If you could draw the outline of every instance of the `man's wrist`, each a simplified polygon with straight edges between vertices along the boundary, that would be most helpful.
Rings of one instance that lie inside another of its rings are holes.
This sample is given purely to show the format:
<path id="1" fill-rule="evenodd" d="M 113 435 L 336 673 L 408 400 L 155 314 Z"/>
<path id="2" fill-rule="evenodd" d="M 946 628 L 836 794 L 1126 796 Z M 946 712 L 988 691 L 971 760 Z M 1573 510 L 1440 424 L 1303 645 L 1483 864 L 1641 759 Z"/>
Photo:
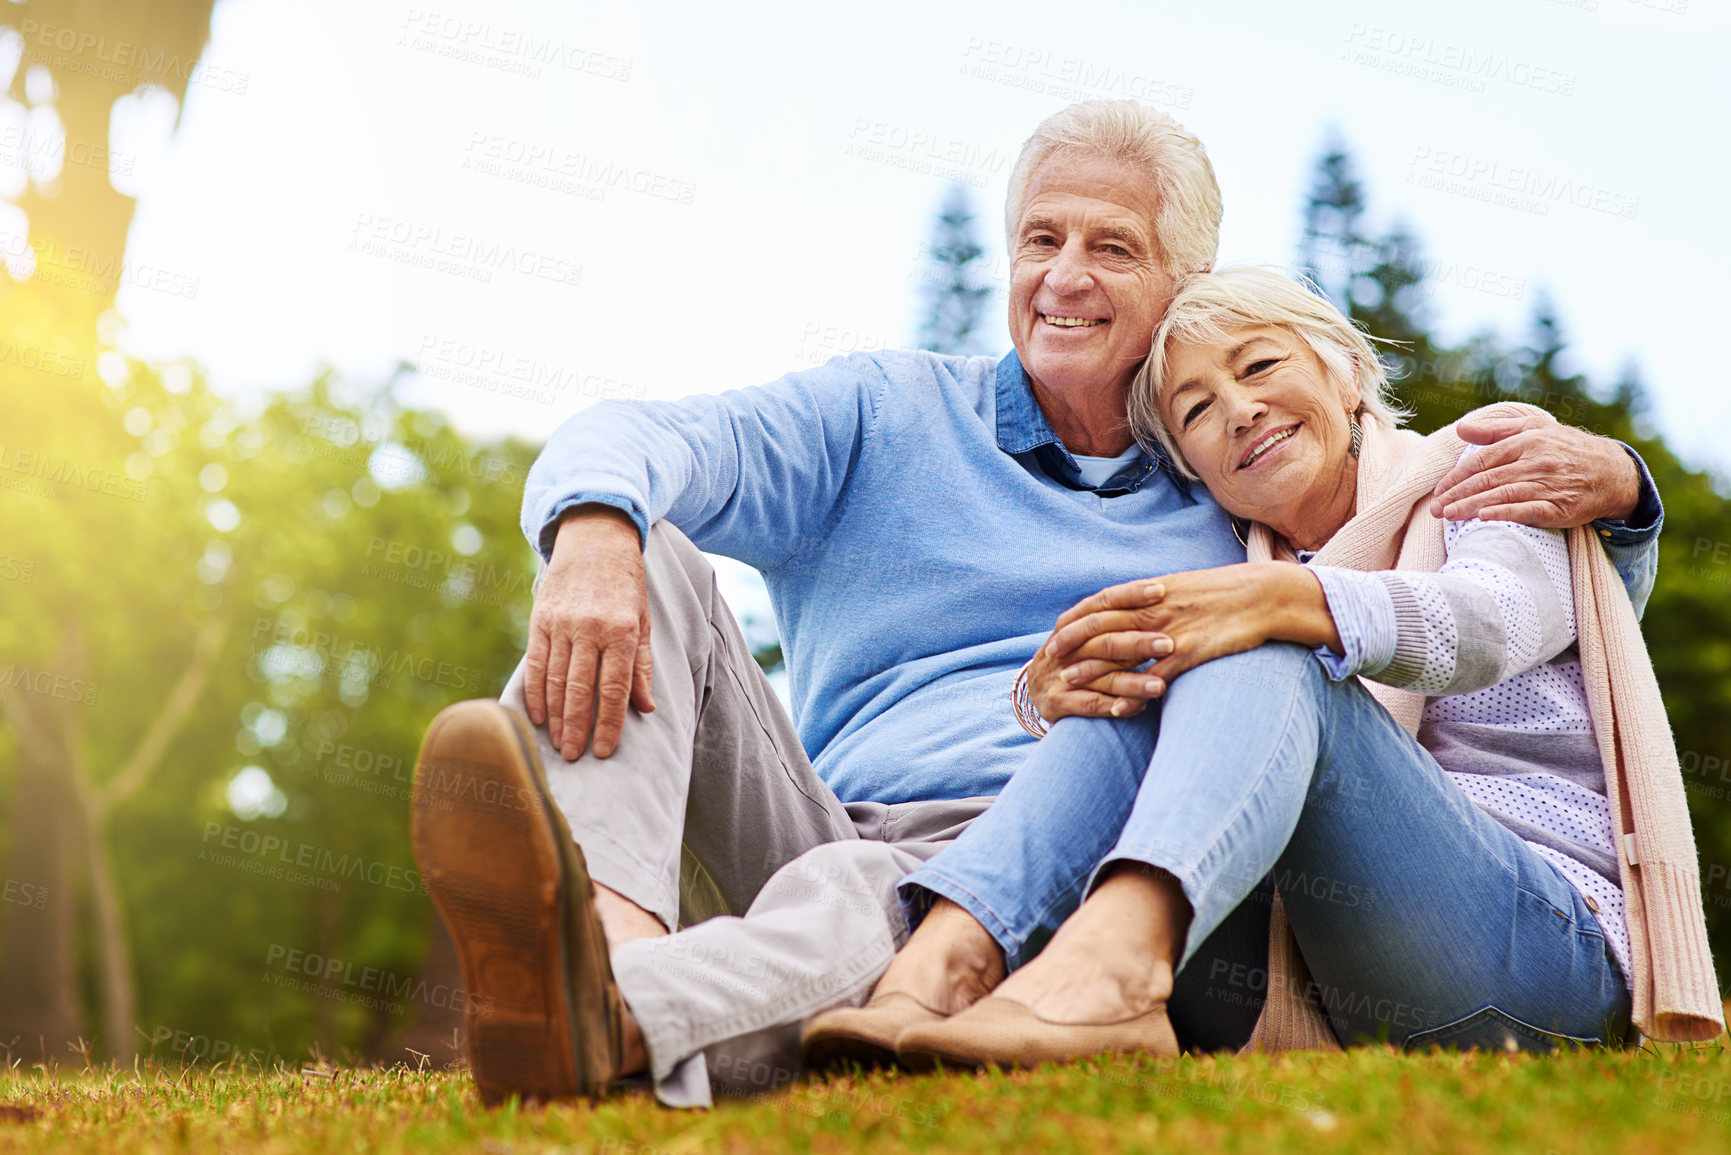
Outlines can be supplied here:
<path id="1" fill-rule="evenodd" d="M 1611 520 L 1625 523 L 1634 516 L 1640 505 L 1642 493 L 1643 474 L 1632 453 L 1620 443 L 1614 442 L 1622 468 L 1623 484 L 1619 487 L 1626 500 L 1619 503 L 1615 510 L 1600 520 Z"/>
<path id="2" fill-rule="evenodd" d="M 1615 442 L 1626 458 L 1636 477 L 1637 495 L 1633 507 L 1622 510 L 1623 516 L 1598 518 L 1592 522 L 1592 527 L 1609 545 L 1626 546 L 1642 546 L 1657 535 L 1663 523 L 1664 510 L 1661 498 L 1644 461 L 1632 447 L 1620 442 Z"/>
<path id="3" fill-rule="evenodd" d="M 586 503 L 571 507 L 560 514 L 554 536 L 553 555 L 559 554 L 561 543 L 600 533 L 616 532 L 623 536 L 628 534 L 633 542 L 638 541 L 640 536 L 636 523 L 630 514 L 613 506 L 600 503 Z"/>

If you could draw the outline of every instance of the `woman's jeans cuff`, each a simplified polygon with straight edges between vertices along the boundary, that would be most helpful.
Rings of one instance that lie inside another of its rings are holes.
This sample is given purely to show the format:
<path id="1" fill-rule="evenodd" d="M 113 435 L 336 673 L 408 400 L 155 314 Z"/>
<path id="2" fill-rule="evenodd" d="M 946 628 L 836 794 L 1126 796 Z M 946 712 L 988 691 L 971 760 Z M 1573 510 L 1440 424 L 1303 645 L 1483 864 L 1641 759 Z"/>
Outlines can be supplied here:
<path id="1" fill-rule="evenodd" d="M 1090 896 L 1099 883 L 1101 874 L 1116 863 L 1129 862 L 1163 871 L 1177 880 L 1191 908 L 1191 915 L 1183 948 L 1174 965 L 1174 975 L 1182 970 L 1197 949 L 1231 912 L 1236 905 L 1227 906 L 1218 899 L 1219 888 L 1208 888 L 1195 868 L 1185 868 L 1171 860 L 1170 856 L 1118 845 L 1103 859 L 1090 876 L 1083 890 L 1083 896 Z"/>
<path id="2" fill-rule="evenodd" d="M 1027 960 L 1021 957 L 1026 945 L 1013 935 L 1003 920 L 975 895 L 929 863 L 897 884 L 910 928 L 916 928 L 930 908 L 934 897 L 947 899 L 963 909 L 980 924 L 1005 953 L 1007 969 L 1013 970 Z"/>

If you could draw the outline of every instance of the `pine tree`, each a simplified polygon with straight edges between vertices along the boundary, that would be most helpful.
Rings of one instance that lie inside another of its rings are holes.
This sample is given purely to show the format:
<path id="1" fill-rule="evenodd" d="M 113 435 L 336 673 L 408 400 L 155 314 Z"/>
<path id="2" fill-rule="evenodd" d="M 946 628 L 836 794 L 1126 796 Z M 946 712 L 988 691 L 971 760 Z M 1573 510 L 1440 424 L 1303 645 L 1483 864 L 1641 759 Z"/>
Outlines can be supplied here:
<path id="1" fill-rule="evenodd" d="M 1401 224 L 1374 240 L 1366 227 L 1367 204 L 1350 155 L 1338 140 L 1332 141 L 1316 164 L 1304 214 L 1305 228 L 1299 244 L 1299 266 L 1348 317 L 1386 345 L 1380 345 L 1396 395 L 1415 410 L 1419 426 L 1430 429 L 1453 420 L 1479 403 L 1469 381 L 1463 397 L 1435 387 L 1442 381 L 1458 384 L 1463 372 L 1460 355 L 1437 348 L 1431 340 L 1421 303 L 1426 275 L 1419 241 Z"/>
<path id="2" fill-rule="evenodd" d="M 1563 409 L 1575 409 L 1579 401 L 1586 397 L 1585 378 L 1580 374 L 1564 375 L 1557 363 L 1566 343 L 1554 303 L 1542 290 L 1536 297 L 1527 343 L 1515 354 L 1523 370 L 1521 398 L 1553 410 L 1566 420 Z"/>
<path id="3" fill-rule="evenodd" d="M 976 236 L 974 208 L 965 187 L 952 184 L 938 214 L 921 272 L 924 315 L 917 341 L 918 347 L 939 353 L 967 355 L 982 352 L 979 329 L 982 311 L 992 288 L 982 283 L 980 264 L 985 253 Z"/>
<path id="4" fill-rule="evenodd" d="M 1351 158 L 1337 137 L 1331 137 L 1323 156 L 1318 160 L 1306 204 L 1304 231 L 1300 241 L 1299 264 L 1301 271 L 1344 309 L 1348 304 L 1350 283 L 1365 267 L 1370 241 L 1360 230 L 1360 220 L 1365 210 L 1362 186 L 1354 172 Z"/>

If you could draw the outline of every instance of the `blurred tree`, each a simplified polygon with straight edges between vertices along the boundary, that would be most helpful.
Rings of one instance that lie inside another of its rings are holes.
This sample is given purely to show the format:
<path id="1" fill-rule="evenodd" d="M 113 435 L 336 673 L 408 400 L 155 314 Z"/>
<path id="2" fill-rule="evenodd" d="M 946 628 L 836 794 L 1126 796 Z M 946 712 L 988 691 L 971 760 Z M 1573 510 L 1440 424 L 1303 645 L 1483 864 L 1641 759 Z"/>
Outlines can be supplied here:
<path id="1" fill-rule="evenodd" d="M 991 293 L 990 286 L 981 283 L 983 250 L 976 236 L 975 215 L 970 197 L 964 185 L 952 185 L 946 194 L 925 253 L 921 297 L 925 311 L 917 341 L 920 348 L 947 354 L 972 355 L 984 352 L 979 329 L 982 310 Z"/>
<path id="2" fill-rule="evenodd" d="M 1360 221 L 1364 211 L 1363 189 L 1353 170 L 1351 158 L 1337 136 L 1331 133 L 1322 155 L 1316 163 L 1306 203 L 1298 260 L 1300 271 L 1343 308 L 1349 299 L 1351 280 L 1365 270 L 1365 252 L 1371 241 L 1360 232 Z"/>
<path id="3" fill-rule="evenodd" d="M 16 35 L 17 65 L 5 78 L 0 113 L 23 129 L 17 136 L 22 187 L 12 189 L 19 212 L 0 220 L 0 311 L 7 315 L 11 357 L 0 356 L 0 387 L 10 407 L 19 392 L 59 386 L 90 371 L 98 348 L 98 321 L 112 304 L 123 275 L 124 247 L 135 203 L 113 183 L 132 174 L 129 154 L 114 148 L 110 131 L 119 102 L 147 89 L 160 90 L 179 107 L 198 68 L 214 0 L 24 0 L 11 6 L 5 28 Z M 99 839 L 91 840 L 115 797 L 97 789 L 88 775 L 70 771 L 84 765 L 64 728 L 78 712 L 26 698 L 8 701 L 7 719 L 20 737 L 11 807 L 14 816 L 7 877 L 29 877 L 54 899 L 49 908 L 21 907 L 7 911 L 9 949 L 0 941 L 0 1043 L 11 1037 L 63 1038 L 80 1030 L 73 985 L 74 884 L 86 867 L 99 868 L 89 879 L 107 1043 L 117 1059 L 131 1055 L 129 972 L 125 959 L 125 930 Z M 37 462 L 56 452 L 75 454 L 58 461 L 93 465 L 91 443 L 77 448 L 11 411 L 12 452 Z M 54 651 L 69 678 L 84 669 L 87 633 L 79 606 L 65 606 L 56 622 L 60 635 Z M 109 475 L 126 480 L 114 458 L 100 467 Z"/>
<path id="4" fill-rule="evenodd" d="M 200 55 L 208 37 L 214 0 L 23 0 L 11 6 L 6 22 L 21 32 L 22 57 L 7 90 L 11 98 L 30 107 L 21 150 L 32 178 L 16 201 L 28 219 L 29 244 L 42 275 L 29 284 L 32 291 L 53 297 L 71 329 L 94 336 L 96 318 L 111 304 L 121 279 L 126 239 L 135 205 L 132 197 L 116 189 L 111 174 L 130 176 L 137 157 L 128 149 L 116 149 L 110 134 L 118 102 L 148 88 L 159 89 L 182 108 L 191 80 L 220 85 L 234 82 L 201 69 Z"/>
<path id="5" fill-rule="evenodd" d="M 26 443 L 59 481 L 7 498 L 9 545 L 34 565 L 23 596 L 0 599 L 1 666 L 13 759 L 73 787 L 76 864 L 88 886 L 104 1050 L 125 1055 L 138 1036 L 204 1036 L 290 1054 L 315 1043 L 325 1054 L 362 1053 L 397 1027 L 462 1006 L 453 976 L 423 982 L 429 911 L 407 843 L 407 799 L 416 750 L 426 722 L 450 700 L 496 694 L 523 646 L 533 568 L 515 523 L 531 449 L 518 443 L 473 447 L 432 414 L 398 408 L 388 392 L 340 401 L 329 378 L 249 413 L 216 396 L 185 366 L 137 366 L 105 353 L 102 382 L 8 399 L 8 412 L 39 416 Z M 64 484 L 73 465 L 107 444 L 131 472 L 110 477 L 112 493 Z M 8 958 L 37 953 L 11 921 L 4 932 Z M 119 551 L 123 566 L 90 563 L 99 542 Z M 65 914 L 73 894 L 50 888 L 48 908 Z M 70 400 L 80 415 L 71 426 L 52 418 Z M 69 652 L 65 638 L 101 640 Z"/>

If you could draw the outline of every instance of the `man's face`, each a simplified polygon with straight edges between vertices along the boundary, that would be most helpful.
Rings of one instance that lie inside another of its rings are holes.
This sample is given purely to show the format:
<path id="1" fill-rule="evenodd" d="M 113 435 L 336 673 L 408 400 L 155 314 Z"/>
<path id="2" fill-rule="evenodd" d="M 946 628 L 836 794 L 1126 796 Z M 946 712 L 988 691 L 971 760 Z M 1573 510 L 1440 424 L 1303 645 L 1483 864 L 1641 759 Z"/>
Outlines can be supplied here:
<path id="1" fill-rule="evenodd" d="M 1013 239 L 1009 326 L 1014 346 L 1028 374 L 1049 391 L 1071 395 L 1114 390 L 1123 393 L 1150 347 L 1154 328 L 1172 298 L 1175 282 L 1162 268 L 1154 231 L 1157 198 L 1146 177 L 1102 157 L 1060 153 L 1045 162 L 1030 182 Z"/>

